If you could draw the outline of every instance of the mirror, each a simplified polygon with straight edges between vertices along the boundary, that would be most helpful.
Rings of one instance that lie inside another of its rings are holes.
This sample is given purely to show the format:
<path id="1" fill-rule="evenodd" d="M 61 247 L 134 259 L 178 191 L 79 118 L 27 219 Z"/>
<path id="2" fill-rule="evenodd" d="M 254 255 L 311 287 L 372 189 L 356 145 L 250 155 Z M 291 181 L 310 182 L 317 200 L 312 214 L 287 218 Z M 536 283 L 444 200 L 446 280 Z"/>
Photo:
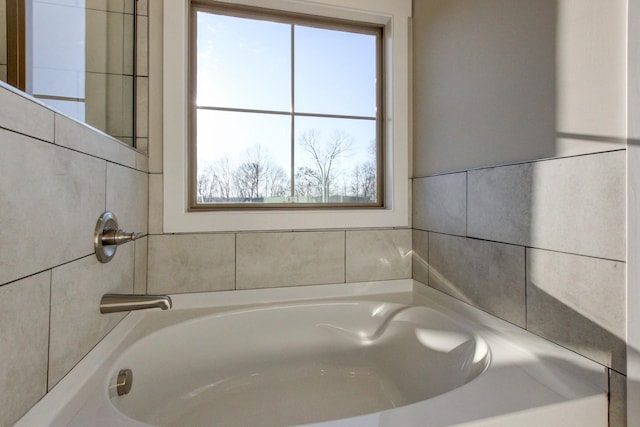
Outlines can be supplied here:
<path id="1" fill-rule="evenodd" d="M 0 79 L 29 94 L 72 118 L 82 121 L 134 147 L 135 63 L 135 0 L 0 0 Z"/>

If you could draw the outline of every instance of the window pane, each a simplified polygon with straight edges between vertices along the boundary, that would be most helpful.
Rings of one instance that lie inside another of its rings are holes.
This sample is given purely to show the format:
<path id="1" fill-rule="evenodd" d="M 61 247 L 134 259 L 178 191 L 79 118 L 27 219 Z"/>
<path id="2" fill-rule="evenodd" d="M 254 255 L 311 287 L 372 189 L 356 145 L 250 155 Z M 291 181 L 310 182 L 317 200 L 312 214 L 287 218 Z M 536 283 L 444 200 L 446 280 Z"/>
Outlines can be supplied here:
<path id="1" fill-rule="evenodd" d="M 281 111 L 290 111 L 291 105 L 291 26 L 287 24 L 197 12 L 197 105 L 204 106 Z"/>
<path id="2" fill-rule="evenodd" d="M 295 26 L 295 108 L 296 112 L 375 117 L 376 113 L 376 37 L 371 35 L 299 26 Z"/>
<path id="3" fill-rule="evenodd" d="M 377 203 L 376 121 L 370 120 L 336 119 L 312 117 L 296 117 L 295 122 L 296 135 L 295 142 L 295 191 L 296 201 L 303 203 Z"/>
<path id="4" fill-rule="evenodd" d="M 290 117 L 281 115 L 244 113 L 203 110 L 197 110 L 197 198 L 199 203 L 243 203 L 262 202 L 269 203 L 288 202 L 290 198 L 291 132 Z"/>

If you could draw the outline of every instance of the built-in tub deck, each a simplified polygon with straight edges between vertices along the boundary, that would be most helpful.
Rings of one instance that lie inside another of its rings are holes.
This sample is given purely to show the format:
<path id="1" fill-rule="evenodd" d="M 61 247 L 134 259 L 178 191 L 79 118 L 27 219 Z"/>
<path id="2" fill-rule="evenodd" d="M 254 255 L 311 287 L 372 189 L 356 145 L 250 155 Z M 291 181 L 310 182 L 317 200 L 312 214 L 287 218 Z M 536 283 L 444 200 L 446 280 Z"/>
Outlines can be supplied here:
<path id="1" fill-rule="evenodd" d="M 404 426 L 607 426 L 607 370 L 602 366 L 412 280 L 174 295 L 172 311 L 132 312 L 15 426 L 20 427 L 46 426 L 111 427 L 231 425 Z M 133 387 L 128 395 L 118 396 L 114 385 L 118 371 L 125 368 L 133 370 Z"/>

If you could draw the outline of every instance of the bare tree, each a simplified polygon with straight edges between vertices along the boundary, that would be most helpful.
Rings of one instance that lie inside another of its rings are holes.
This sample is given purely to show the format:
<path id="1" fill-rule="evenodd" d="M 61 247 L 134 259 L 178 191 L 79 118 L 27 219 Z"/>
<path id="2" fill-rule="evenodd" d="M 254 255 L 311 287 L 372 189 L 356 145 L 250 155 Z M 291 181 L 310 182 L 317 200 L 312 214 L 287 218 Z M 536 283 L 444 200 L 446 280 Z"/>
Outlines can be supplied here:
<path id="1" fill-rule="evenodd" d="M 251 200 L 260 197 L 260 184 L 264 178 L 265 174 L 265 170 L 268 166 L 259 145 L 246 150 L 245 157 L 234 173 L 234 185 L 237 196 L 242 198 Z"/>
<path id="2" fill-rule="evenodd" d="M 352 171 L 352 179 L 350 191 L 351 195 L 363 201 L 371 201 L 375 202 L 377 199 L 377 144 L 375 139 L 370 142 L 368 150 L 369 157 L 365 162 L 357 164 Z"/>
<path id="3" fill-rule="evenodd" d="M 289 180 L 287 175 L 282 168 L 274 164 L 268 154 L 259 144 L 246 150 L 245 158 L 233 174 L 233 180 L 235 192 L 238 197 L 249 200 L 249 201 L 266 197 L 283 197 L 289 192 L 290 186 Z"/>
<path id="4" fill-rule="evenodd" d="M 376 201 L 377 191 L 377 169 L 375 163 L 370 161 L 356 165 L 352 174 L 352 181 L 350 191 L 352 196 L 354 196 L 364 201 Z"/>
<path id="5" fill-rule="evenodd" d="M 352 137 L 342 130 L 335 130 L 333 133 L 326 141 L 322 141 L 320 132 L 313 129 L 303 133 L 300 138 L 300 146 L 308 156 L 310 164 L 304 171 L 304 177 L 310 180 L 315 180 L 317 186 L 323 202 L 328 202 L 332 191 L 336 176 L 336 167 L 342 156 L 351 150 L 352 144 Z"/>
<path id="6" fill-rule="evenodd" d="M 203 203 L 209 203 L 222 200 L 229 201 L 231 195 L 232 174 L 228 158 L 225 157 L 217 160 L 214 164 L 205 167 L 199 171 L 196 182 L 197 188 L 197 194 L 198 202 Z"/>
<path id="7" fill-rule="evenodd" d="M 276 165 L 271 165 L 268 172 L 266 182 L 265 194 L 272 197 L 286 197 L 290 195 L 291 181 L 287 173 L 280 167 Z"/>
<path id="8" fill-rule="evenodd" d="M 320 197 L 321 195 L 320 179 L 316 171 L 308 167 L 304 166 L 298 168 L 295 175 L 295 197 L 307 197 L 311 198 L 316 197 Z"/>
<path id="9" fill-rule="evenodd" d="M 216 179 L 216 196 L 224 200 L 229 201 L 232 195 L 233 172 L 231 168 L 228 156 L 226 156 L 217 160 L 212 167 L 214 175 Z"/>
<path id="10" fill-rule="evenodd" d="M 216 178 L 212 166 L 206 167 L 198 173 L 196 183 L 197 199 L 199 203 L 205 203 L 212 202 L 215 196 L 216 182 Z"/>
<path id="11" fill-rule="evenodd" d="M 335 130 L 328 138 L 323 138 L 318 130 L 309 130 L 301 135 L 299 141 L 302 163 L 297 169 L 294 178 L 295 186 L 293 195 L 327 203 L 337 195 L 349 196 L 366 201 L 375 201 L 376 191 L 375 145 L 373 149 L 373 159 L 357 165 L 350 174 L 341 169 L 341 163 L 352 149 L 353 138 L 342 130 Z M 197 191 L 198 201 L 202 203 L 242 201 L 255 202 L 271 197 L 276 198 L 286 198 L 291 195 L 291 179 L 290 174 L 272 160 L 264 146 L 254 145 L 246 150 L 240 163 L 234 168 L 228 157 L 221 158 L 199 172 L 197 179 Z"/>

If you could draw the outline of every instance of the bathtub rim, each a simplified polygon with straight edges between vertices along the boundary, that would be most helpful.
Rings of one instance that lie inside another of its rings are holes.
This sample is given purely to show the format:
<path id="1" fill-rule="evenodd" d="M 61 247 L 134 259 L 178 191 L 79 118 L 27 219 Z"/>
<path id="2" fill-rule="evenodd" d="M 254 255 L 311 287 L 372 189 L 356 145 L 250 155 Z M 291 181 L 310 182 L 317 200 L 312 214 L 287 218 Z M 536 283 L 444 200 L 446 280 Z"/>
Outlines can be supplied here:
<path id="1" fill-rule="evenodd" d="M 339 298 L 377 297 L 384 299 L 388 297 L 407 298 L 414 300 L 416 305 L 434 306 L 445 314 L 457 320 L 456 316 L 460 316 L 464 321 L 475 323 L 479 332 L 496 333 L 506 340 L 524 340 L 526 345 L 533 343 L 534 352 L 541 354 L 551 354 L 560 351 L 564 357 L 595 372 L 600 371 L 599 378 L 579 390 L 566 392 L 565 403 L 588 418 L 602 417 L 601 408 L 603 401 L 607 399 L 607 368 L 550 342 L 534 336 L 529 332 L 411 279 L 385 281 L 294 287 L 184 294 L 171 295 L 174 300 L 174 310 L 187 312 L 193 309 L 211 309 L 215 312 L 242 309 L 255 305 L 284 304 L 288 302 L 329 300 Z M 16 423 L 14 427 L 48 426 L 53 427 L 65 426 L 70 423 L 96 390 L 103 386 L 104 375 L 110 371 L 110 365 L 118 356 L 116 350 L 133 342 L 138 338 L 130 333 L 145 319 L 146 312 L 131 312 L 89 352 L 77 365 Z M 416 410 L 424 401 L 400 408 L 354 417 L 355 424 L 350 424 L 350 419 L 339 420 L 346 425 L 386 425 L 381 414 L 393 412 L 412 418 L 421 412 Z M 450 424 L 459 426 L 486 425 L 495 416 L 481 419 L 479 423 Z M 557 408 L 549 406 L 541 412 L 557 413 Z M 506 414 L 521 417 L 523 411 L 510 413 L 507 409 Z M 329 425 L 335 421 L 308 425 Z M 599 405 L 597 410 L 585 411 L 585 408 L 594 408 Z M 503 424 L 498 421 L 496 425 L 509 425 L 510 420 Z M 136 426 L 145 426 L 148 424 L 137 422 Z M 599 389 L 601 393 L 595 393 L 593 389 Z"/>

